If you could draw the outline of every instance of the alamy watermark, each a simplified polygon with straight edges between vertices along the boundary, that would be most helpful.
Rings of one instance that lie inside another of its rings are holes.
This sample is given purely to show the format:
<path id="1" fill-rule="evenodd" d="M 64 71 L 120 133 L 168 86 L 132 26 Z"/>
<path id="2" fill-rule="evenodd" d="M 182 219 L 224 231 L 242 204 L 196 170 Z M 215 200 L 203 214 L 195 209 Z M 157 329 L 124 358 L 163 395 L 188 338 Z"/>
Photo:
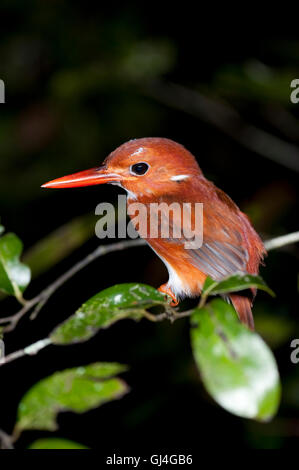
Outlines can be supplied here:
<path id="1" fill-rule="evenodd" d="M 299 339 L 293 339 L 291 342 L 290 347 L 293 348 L 293 351 L 291 352 L 290 359 L 293 364 L 297 364 L 299 361 Z"/>
<path id="2" fill-rule="evenodd" d="M 0 104 L 3 103 L 1 104 L 5 103 L 5 86 L 4 81 L 0 79 Z"/>
<path id="3" fill-rule="evenodd" d="M 144 204 L 139 202 L 132 202 L 127 206 L 127 197 L 124 195 L 119 195 L 117 208 L 112 204 L 107 202 L 101 203 L 96 207 L 95 214 L 101 216 L 95 227 L 96 236 L 101 239 L 106 238 L 128 238 L 136 239 L 139 235 L 144 238 L 162 238 L 170 240 L 180 240 L 186 249 L 197 249 L 201 247 L 203 242 L 203 204 L 199 203 L 183 202 L 184 203 L 174 202 L 169 204 L 165 202 Z M 126 216 L 127 212 L 132 219 L 127 223 Z"/>
<path id="4" fill-rule="evenodd" d="M 290 87 L 295 89 L 291 92 L 290 97 L 290 101 L 294 104 L 298 104 L 299 102 L 299 79 L 293 79 L 290 84 Z"/>
<path id="5" fill-rule="evenodd" d="M 4 342 L 1 338 L 0 341 L 0 364 L 4 361 L 5 353 L 5 347 Z"/>

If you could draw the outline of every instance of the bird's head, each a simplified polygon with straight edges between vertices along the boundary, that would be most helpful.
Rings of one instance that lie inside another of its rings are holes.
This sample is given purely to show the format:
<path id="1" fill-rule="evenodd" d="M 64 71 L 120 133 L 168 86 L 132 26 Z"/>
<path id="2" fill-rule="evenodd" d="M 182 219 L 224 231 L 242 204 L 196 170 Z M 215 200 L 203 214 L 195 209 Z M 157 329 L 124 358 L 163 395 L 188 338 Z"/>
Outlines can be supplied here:
<path id="1" fill-rule="evenodd" d="M 140 197 L 153 195 L 157 197 L 167 194 L 171 194 L 179 191 L 181 184 L 191 182 L 192 178 L 201 174 L 201 171 L 193 155 L 181 145 L 171 140 L 163 138 L 142 138 L 129 141 L 119 147 L 109 155 L 101 166 L 77 173 L 66 176 L 46 183 L 41 187 L 48 188 L 61 188 L 78 187 L 108 183 L 118 185 L 124 188 L 130 196 L 137 199 Z"/>

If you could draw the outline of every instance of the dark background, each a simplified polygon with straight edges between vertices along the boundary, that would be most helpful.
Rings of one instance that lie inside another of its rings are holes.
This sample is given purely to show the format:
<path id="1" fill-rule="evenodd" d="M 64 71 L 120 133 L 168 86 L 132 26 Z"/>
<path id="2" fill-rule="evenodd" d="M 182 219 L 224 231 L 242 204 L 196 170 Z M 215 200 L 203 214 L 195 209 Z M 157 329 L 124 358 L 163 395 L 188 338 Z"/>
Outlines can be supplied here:
<path id="1" fill-rule="evenodd" d="M 158 136 L 171 138 L 186 146 L 196 157 L 206 176 L 228 193 L 251 218 L 256 228 L 265 239 L 297 230 L 299 149 L 299 106 L 290 102 L 290 81 L 299 77 L 299 38 L 295 12 L 270 9 L 262 15 L 261 8 L 245 7 L 222 11 L 215 5 L 208 11 L 185 1 L 177 7 L 141 2 L 103 6 L 98 2 L 10 0 L 1 2 L 0 59 L 0 77 L 6 84 L 6 103 L 0 106 L 0 185 L 1 221 L 9 231 L 16 232 L 24 241 L 25 259 L 32 268 L 34 279 L 25 296 L 31 297 L 97 246 L 98 241 L 93 235 L 95 206 L 102 201 L 116 202 L 119 189 L 112 186 L 60 191 L 42 191 L 39 186 L 50 179 L 100 164 L 109 152 L 132 137 Z M 31 385 L 57 370 L 96 361 L 116 361 L 131 365 L 124 377 L 132 389 L 124 398 L 83 415 L 64 413 L 59 416 L 59 429 L 54 435 L 72 439 L 99 450 L 142 447 L 161 450 L 167 447 L 196 449 L 212 447 L 267 448 L 296 447 L 299 434 L 299 367 L 290 362 L 290 341 L 298 336 L 298 246 L 270 253 L 261 274 L 277 295 L 276 300 L 259 293 L 254 310 L 257 328 L 274 351 L 281 373 L 283 389 L 282 404 L 277 416 L 271 423 L 260 424 L 231 416 L 213 403 L 203 389 L 191 355 L 187 321 L 154 325 L 147 322 L 122 321 L 86 343 L 65 347 L 50 347 L 35 357 L 22 359 L 1 369 L 1 428 L 9 432 L 13 428 L 18 401 Z M 32 324 L 26 317 L 6 340 L 6 351 L 11 352 L 46 336 L 52 328 L 75 311 L 87 299 L 104 288 L 120 282 L 144 282 L 157 287 L 168 278 L 165 268 L 149 248 L 140 247 L 100 258 L 75 277 L 56 293 Z M 43 433 L 26 432 L 16 445 L 23 448 Z M 15 300 L 6 299 L 0 304 L 3 315 L 16 310 Z M 183 96 L 171 87 L 171 82 L 185 87 Z M 202 99 L 194 110 L 194 97 L 189 92 L 197 92 Z M 273 138 L 259 140 L 261 129 Z M 202 97 L 208 98 L 207 108 L 203 106 Z"/>

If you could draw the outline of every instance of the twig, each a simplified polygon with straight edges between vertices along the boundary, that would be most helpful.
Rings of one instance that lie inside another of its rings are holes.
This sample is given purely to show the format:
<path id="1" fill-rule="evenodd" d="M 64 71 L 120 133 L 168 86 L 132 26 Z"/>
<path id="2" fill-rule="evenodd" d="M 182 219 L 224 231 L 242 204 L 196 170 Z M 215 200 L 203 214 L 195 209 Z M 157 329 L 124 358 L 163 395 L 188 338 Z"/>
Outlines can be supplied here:
<path id="1" fill-rule="evenodd" d="M 143 245 L 145 241 L 139 238 L 138 240 L 122 242 L 105 246 L 107 247 L 100 247 L 83 260 L 77 264 L 41 293 L 41 294 L 31 301 L 28 301 L 31 307 L 38 303 L 34 300 L 38 299 L 41 303 L 37 305 L 37 308 L 34 313 L 43 306 L 53 292 L 77 272 L 92 261 L 98 257 L 109 252 L 135 246 Z M 19 350 L 6 356 L 0 360 L 0 366 L 15 360 L 26 355 L 30 355 L 37 354 L 39 351 L 52 343 L 50 339 L 46 338 L 35 343 L 25 348 Z M 156 315 L 146 311 L 144 311 L 143 316 L 148 320 L 154 322 L 160 322 L 165 320 L 169 320 L 172 323 L 178 319 L 184 318 L 190 316 L 193 310 L 189 310 L 184 312 L 177 312 L 170 307 L 166 311 Z M 269 240 L 264 243 L 267 250 L 268 251 L 299 241 L 299 232 L 296 232 Z M 26 305 L 17 315 L 19 317 L 15 321 L 14 317 L 7 317 L 8 319 L 12 318 L 14 322 L 18 321 L 20 315 L 29 310 Z M 202 301 L 199 306 L 202 307 Z"/>
<path id="2" fill-rule="evenodd" d="M 8 435 L 7 433 L 0 429 L 0 449 L 4 450 L 5 449 L 14 449 L 12 436 Z"/>
<path id="3" fill-rule="evenodd" d="M 177 320 L 183 318 L 190 316 L 194 310 L 190 310 L 182 312 L 177 312 L 170 307 L 169 309 L 166 309 L 166 311 L 160 314 L 155 315 L 150 313 L 146 311 L 143 312 L 143 316 L 150 321 L 155 322 L 160 322 L 165 320 L 169 320 L 172 323 Z"/>
<path id="4" fill-rule="evenodd" d="M 135 240 L 125 240 L 120 242 L 102 246 L 99 247 L 82 260 L 77 263 L 54 282 L 33 299 L 27 301 L 24 307 L 14 315 L 8 317 L 0 318 L 0 324 L 8 323 L 8 325 L 4 327 L 4 331 L 7 332 L 12 331 L 23 316 L 34 307 L 36 307 L 31 316 L 31 319 L 35 318 L 41 309 L 57 289 L 63 285 L 68 280 L 85 267 L 96 259 L 111 252 L 123 250 L 137 246 L 141 246 L 146 244 L 145 239 L 137 239 Z"/>
<path id="5" fill-rule="evenodd" d="M 26 301 L 25 306 L 15 314 L 11 316 L 1 318 L 0 320 L 0 324 L 10 323 L 8 324 L 11 324 L 3 329 L 6 331 L 10 331 L 15 328 L 15 327 L 20 319 L 38 302 L 39 295 L 37 297 L 30 300 Z"/>
<path id="6" fill-rule="evenodd" d="M 43 339 L 38 341 L 24 348 L 14 352 L 5 356 L 0 359 L 0 366 L 8 363 L 25 356 L 27 355 L 31 356 L 36 354 L 47 346 L 51 344 L 52 344 L 52 342 L 50 338 L 45 338 Z"/>
<path id="7" fill-rule="evenodd" d="M 265 242 L 264 243 L 266 250 L 268 251 L 279 248 L 283 246 L 299 242 L 299 231 L 288 234 L 269 240 Z"/>
<path id="8" fill-rule="evenodd" d="M 12 331 L 16 326 L 21 318 L 34 307 L 35 308 L 29 318 L 34 319 L 55 291 L 78 272 L 99 257 L 112 252 L 130 248 L 137 246 L 142 246 L 146 244 L 145 239 L 139 239 L 135 240 L 127 240 L 99 247 L 85 258 L 77 263 L 65 273 L 33 299 L 27 301 L 24 307 L 14 315 L 2 318 L 0 318 L 0 324 L 9 324 L 4 327 L 5 332 Z M 290 244 L 294 243 L 299 241 L 299 232 L 296 232 L 269 240 L 264 243 L 267 250 L 268 251 Z M 156 322 L 160 320 L 152 320 Z M 163 319 L 167 317 L 167 313 L 166 315 Z"/>
<path id="9" fill-rule="evenodd" d="M 5 356 L 0 359 L 0 366 L 7 364 L 25 356 L 31 356 L 36 354 L 49 345 L 53 344 L 51 338 L 45 338 L 26 347 Z M 143 315 L 147 320 L 154 322 L 160 322 L 165 320 L 169 320 L 172 323 L 178 319 L 188 317 L 192 314 L 193 310 L 190 310 L 183 312 L 178 313 L 170 307 L 170 309 L 166 308 L 165 312 L 155 315 L 144 310 Z"/>

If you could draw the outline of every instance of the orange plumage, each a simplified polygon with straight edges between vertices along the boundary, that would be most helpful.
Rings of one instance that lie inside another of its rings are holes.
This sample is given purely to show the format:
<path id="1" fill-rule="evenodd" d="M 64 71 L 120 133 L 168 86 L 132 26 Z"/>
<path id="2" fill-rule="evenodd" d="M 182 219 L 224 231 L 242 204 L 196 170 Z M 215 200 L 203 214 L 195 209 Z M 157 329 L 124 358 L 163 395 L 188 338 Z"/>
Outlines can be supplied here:
<path id="1" fill-rule="evenodd" d="M 227 195 L 204 177 L 193 155 L 180 144 L 165 138 L 144 138 L 130 141 L 122 145 L 109 155 L 101 167 L 71 175 L 47 183 L 44 187 L 72 187 L 106 183 L 118 184 L 128 192 L 127 204 L 129 209 L 133 203 L 140 202 L 147 206 L 153 203 L 194 203 L 198 202 L 203 203 L 203 245 L 196 249 L 185 249 L 184 237 L 153 238 L 146 236 L 147 242 L 164 262 L 169 272 L 169 281 L 159 289 L 172 297 L 174 305 L 178 298 L 199 295 L 207 275 L 217 281 L 236 272 L 247 272 L 251 274 L 257 274 L 265 252 L 263 244 L 247 217 Z M 251 297 L 233 293 L 230 298 L 242 322 L 253 328 L 253 321 L 251 306 L 255 291 Z M 176 225 L 175 215 L 170 221 L 171 225 Z M 194 226 L 194 212 L 191 213 L 191 219 Z M 163 212 L 158 222 L 163 224 Z"/>

